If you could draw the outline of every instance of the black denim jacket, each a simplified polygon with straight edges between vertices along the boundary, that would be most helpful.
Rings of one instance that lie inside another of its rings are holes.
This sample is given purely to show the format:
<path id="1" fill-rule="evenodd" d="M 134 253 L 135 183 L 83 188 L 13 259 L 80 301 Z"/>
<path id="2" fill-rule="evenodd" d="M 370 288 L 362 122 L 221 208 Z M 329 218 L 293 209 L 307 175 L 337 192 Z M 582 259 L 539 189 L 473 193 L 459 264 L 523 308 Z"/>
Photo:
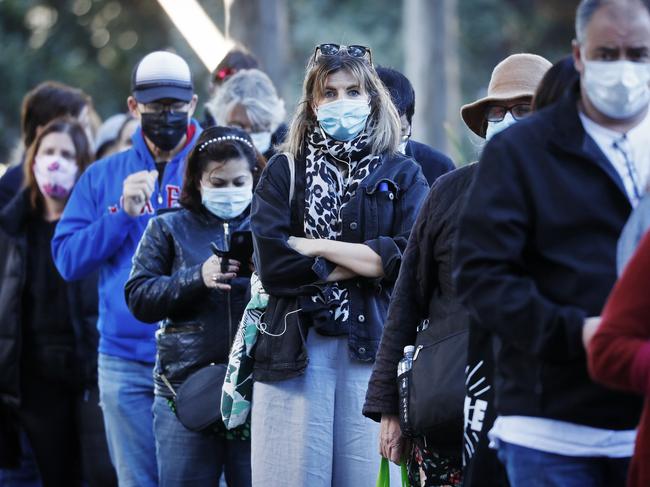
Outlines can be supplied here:
<path id="1" fill-rule="evenodd" d="M 251 226 L 254 236 L 256 267 L 265 289 L 271 296 L 264 320 L 268 331 L 278 336 L 264 334 L 260 337 L 255 354 L 255 379 L 262 381 L 280 380 L 303 373 L 307 363 L 304 341 L 310 318 L 302 313 L 287 316 L 289 312 L 299 309 L 301 301 L 314 294 L 317 287 L 323 283 L 334 268 L 334 264 L 324 259 L 303 256 L 289 247 L 286 240 L 291 236 L 303 236 L 305 160 L 296 158 L 295 195 L 290 205 L 290 172 L 286 156 L 279 154 L 270 160 L 255 191 L 251 213 Z M 349 346 L 350 356 L 358 361 L 373 362 L 378 348 L 391 293 L 412 226 L 428 191 L 428 185 L 418 164 L 399 154 L 382 156 L 382 161 L 378 168 L 364 179 L 355 195 L 341 212 L 343 227 L 341 241 L 366 244 L 382 258 L 385 276 L 381 279 L 355 278 L 341 283 L 350 293 L 350 323 Z"/>

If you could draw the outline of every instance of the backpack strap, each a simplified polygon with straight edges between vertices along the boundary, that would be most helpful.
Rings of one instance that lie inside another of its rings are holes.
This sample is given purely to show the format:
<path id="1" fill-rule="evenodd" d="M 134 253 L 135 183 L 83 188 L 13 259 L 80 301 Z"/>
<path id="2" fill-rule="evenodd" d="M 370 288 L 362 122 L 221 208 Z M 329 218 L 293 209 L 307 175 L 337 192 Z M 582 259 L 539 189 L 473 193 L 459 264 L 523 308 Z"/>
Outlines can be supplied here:
<path id="1" fill-rule="evenodd" d="M 295 191 L 295 172 L 296 174 L 295 160 L 293 154 L 289 152 L 284 152 L 283 154 L 287 159 L 290 175 L 290 181 L 289 202 L 291 205 Z"/>
<path id="2" fill-rule="evenodd" d="M 303 189 L 300 185 L 304 185 L 304 181 L 297 181 L 296 176 L 297 176 L 298 166 L 301 162 L 295 160 L 293 154 L 286 152 L 281 154 L 286 157 L 290 175 L 289 197 L 290 219 L 290 224 L 292 235 L 297 236 L 304 236 L 304 217 L 300 215 L 304 214 L 304 204 L 300 204 L 299 197 L 302 193 Z"/>

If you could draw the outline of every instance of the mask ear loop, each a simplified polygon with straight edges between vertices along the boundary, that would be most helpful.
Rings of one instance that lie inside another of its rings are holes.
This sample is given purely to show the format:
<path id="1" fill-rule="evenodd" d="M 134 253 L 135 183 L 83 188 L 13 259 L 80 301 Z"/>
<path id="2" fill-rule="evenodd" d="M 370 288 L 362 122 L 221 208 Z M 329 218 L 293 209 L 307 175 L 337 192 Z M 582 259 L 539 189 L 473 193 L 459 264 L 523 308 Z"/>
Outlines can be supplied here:
<path id="1" fill-rule="evenodd" d="M 262 319 L 263 315 L 260 318 L 260 323 L 255 325 L 261 334 L 266 334 L 273 337 L 279 337 L 283 336 L 286 332 L 288 327 L 287 320 L 288 316 L 302 311 L 302 308 L 289 312 L 284 316 L 284 327 L 282 332 L 278 334 L 271 333 L 267 330 L 268 326 Z"/>

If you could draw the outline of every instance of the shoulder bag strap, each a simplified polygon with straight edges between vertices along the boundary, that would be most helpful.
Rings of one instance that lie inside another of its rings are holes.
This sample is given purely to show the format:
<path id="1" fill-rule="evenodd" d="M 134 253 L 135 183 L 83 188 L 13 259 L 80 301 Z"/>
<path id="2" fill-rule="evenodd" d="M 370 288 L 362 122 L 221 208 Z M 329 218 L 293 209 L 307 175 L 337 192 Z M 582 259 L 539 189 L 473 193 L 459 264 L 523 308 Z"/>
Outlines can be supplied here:
<path id="1" fill-rule="evenodd" d="M 289 201 L 290 205 L 292 203 L 295 190 L 295 172 L 296 174 L 295 160 L 293 154 L 289 152 L 282 153 L 287 159 L 290 175 L 290 182 Z"/>

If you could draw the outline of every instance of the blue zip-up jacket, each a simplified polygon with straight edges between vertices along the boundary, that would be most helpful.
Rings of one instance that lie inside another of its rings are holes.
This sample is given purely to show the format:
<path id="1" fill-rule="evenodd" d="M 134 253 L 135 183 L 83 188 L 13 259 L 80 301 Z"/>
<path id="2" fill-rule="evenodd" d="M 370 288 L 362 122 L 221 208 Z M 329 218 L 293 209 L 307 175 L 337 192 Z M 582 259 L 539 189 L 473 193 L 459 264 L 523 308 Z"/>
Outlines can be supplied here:
<path id="1" fill-rule="evenodd" d="M 79 179 L 69 199 L 52 241 L 52 251 L 56 266 L 65 280 L 81 279 L 96 270 L 100 270 L 99 287 L 99 311 L 98 326 L 100 334 L 99 353 L 147 363 L 154 363 L 156 351 L 154 336 L 155 328 L 136 319 L 130 312 L 125 301 L 124 286 L 129 276 L 132 258 L 148 222 L 158 209 L 176 206 L 181 190 L 186 157 L 200 135 L 201 130 L 198 122 L 192 119 L 193 135 L 181 152 L 168 162 L 164 172 L 162 189 L 156 181 L 155 191 L 139 217 L 133 218 L 124 211 L 121 204 L 124 178 L 136 172 L 156 169 L 155 163 L 139 128 L 133 136 L 133 146 L 130 150 L 109 156 L 92 164 Z"/>

